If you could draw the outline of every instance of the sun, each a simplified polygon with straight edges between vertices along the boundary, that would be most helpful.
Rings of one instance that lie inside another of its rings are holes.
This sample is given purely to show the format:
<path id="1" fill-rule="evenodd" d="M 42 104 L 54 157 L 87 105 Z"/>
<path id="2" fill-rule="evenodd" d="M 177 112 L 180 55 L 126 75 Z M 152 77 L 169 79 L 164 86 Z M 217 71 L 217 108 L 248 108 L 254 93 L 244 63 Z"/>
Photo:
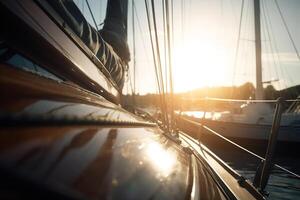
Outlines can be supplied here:
<path id="1" fill-rule="evenodd" d="M 190 90 L 202 87 L 222 85 L 227 78 L 228 78 L 229 60 L 230 55 L 222 46 L 218 45 L 215 42 L 208 40 L 195 39 L 184 42 L 184 45 L 174 48 L 173 59 L 173 72 L 174 88 L 175 92 L 181 92 Z"/>

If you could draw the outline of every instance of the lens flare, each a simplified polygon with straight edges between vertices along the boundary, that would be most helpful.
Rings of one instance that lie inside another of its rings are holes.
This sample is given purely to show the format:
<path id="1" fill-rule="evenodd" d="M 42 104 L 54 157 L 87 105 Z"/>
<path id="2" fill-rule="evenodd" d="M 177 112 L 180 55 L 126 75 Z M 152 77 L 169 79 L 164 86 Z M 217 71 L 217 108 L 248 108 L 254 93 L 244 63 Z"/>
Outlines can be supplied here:
<path id="1" fill-rule="evenodd" d="M 166 177 L 170 175 L 174 168 L 176 163 L 176 158 L 175 154 L 161 147 L 161 145 L 157 143 L 151 143 L 147 146 L 146 151 L 146 153 L 149 159 L 155 168 L 161 176 Z"/>

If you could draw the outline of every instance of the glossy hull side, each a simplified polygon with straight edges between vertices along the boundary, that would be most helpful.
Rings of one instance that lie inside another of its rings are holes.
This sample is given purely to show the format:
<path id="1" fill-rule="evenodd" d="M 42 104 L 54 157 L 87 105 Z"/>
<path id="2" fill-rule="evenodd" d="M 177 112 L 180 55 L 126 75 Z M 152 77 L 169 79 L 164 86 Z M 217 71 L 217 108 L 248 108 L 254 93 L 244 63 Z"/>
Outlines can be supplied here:
<path id="1" fill-rule="evenodd" d="M 57 191 L 58 189 L 64 192 L 72 191 L 72 194 L 78 194 L 93 199 L 184 199 L 189 187 L 190 178 L 189 174 L 190 158 L 182 149 L 181 147 L 166 137 L 156 128 L 121 127 L 75 126 L 45 127 L 11 128 L 0 128 L 0 135 L 1 139 L 0 146 L 0 166 L 15 174 L 22 175 L 27 180 L 31 180 L 46 188 L 53 188 Z"/>

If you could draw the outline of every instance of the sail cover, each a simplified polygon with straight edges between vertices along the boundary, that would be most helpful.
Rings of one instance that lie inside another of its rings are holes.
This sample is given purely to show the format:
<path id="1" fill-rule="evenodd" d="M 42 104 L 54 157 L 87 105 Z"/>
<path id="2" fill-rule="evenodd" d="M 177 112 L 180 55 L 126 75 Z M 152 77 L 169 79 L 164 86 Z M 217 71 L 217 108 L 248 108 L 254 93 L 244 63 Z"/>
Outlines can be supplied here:
<path id="1" fill-rule="evenodd" d="M 48 2 L 64 21 L 72 30 L 85 44 L 95 55 L 101 61 L 121 90 L 124 84 L 125 68 L 130 58 L 127 42 L 127 0 L 108 0 L 108 3 L 106 17 L 103 29 L 99 32 L 89 24 L 75 3 L 71 0 L 56 0 L 58 1 L 48 0 Z M 102 35 L 104 36 L 105 40 L 103 39 Z"/>
<path id="2" fill-rule="evenodd" d="M 128 5 L 128 1 L 126 0 L 108 0 L 107 5 L 106 15 L 103 28 L 100 32 L 105 41 L 107 41 L 113 47 L 116 52 L 121 58 L 127 62 L 131 61 L 130 60 L 130 55 L 127 40 L 127 19 Z"/>

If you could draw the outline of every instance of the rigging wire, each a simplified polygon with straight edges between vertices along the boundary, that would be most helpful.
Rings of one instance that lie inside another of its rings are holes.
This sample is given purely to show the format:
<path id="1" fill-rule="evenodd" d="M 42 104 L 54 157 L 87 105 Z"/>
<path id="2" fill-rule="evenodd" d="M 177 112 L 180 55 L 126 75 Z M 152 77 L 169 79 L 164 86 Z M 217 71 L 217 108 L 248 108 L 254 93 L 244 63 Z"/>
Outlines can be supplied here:
<path id="1" fill-rule="evenodd" d="M 154 32 L 156 48 L 157 57 L 158 65 L 157 64 L 158 68 L 159 76 L 161 83 L 161 87 L 163 103 L 163 106 L 166 112 L 165 113 L 167 121 L 166 120 L 167 127 L 169 123 L 168 121 L 166 101 L 166 96 L 164 88 L 164 84 L 162 70 L 161 60 L 160 53 L 159 41 L 157 27 L 156 20 L 156 16 L 154 0 L 151 0 L 152 15 L 153 21 Z"/>
<path id="2" fill-rule="evenodd" d="M 185 32 L 190 32 L 190 25 L 191 19 L 192 13 L 191 15 L 192 11 L 191 2 L 193 0 L 188 0 L 187 3 L 188 1 L 188 5 L 186 6 L 187 10 L 186 8 L 187 11 L 186 11 L 188 14 L 186 18 L 187 24 L 186 22 Z"/>
<path id="3" fill-rule="evenodd" d="M 151 46 L 153 58 L 155 71 L 157 82 L 158 87 L 159 91 L 159 94 L 161 94 L 161 89 L 159 77 L 157 68 L 157 64 L 155 52 L 153 41 L 152 34 L 151 23 L 150 19 L 150 15 L 148 5 L 148 1 L 146 0 L 144 0 L 145 4 L 147 17 L 148 27 L 150 39 Z"/>
<path id="4" fill-rule="evenodd" d="M 133 91 L 132 95 L 133 99 L 133 104 L 135 104 L 135 100 L 136 86 L 136 49 L 135 32 L 135 18 L 134 7 L 135 3 L 134 0 L 132 0 L 132 28 L 133 44 Z"/>
<path id="5" fill-rule="evenodd" d="M 136 21 L 138 26 L 138 31 L 139 29 L 140 34 L 139 34 L 141 41 L 144 51 L 143 53 L 145 53 L 146 60 L 149 61 L 151 60 L 149 55 L 148 53 L 148 49 L 146 48 L 146 44 L 144 39 L 142 35 L 144 34 L 142 33 L 146 33 L 145 32 L 142 27 L 141 25 L 139 16 L 137 11 L 136 4 L 134 4 L 134 8 L 135 12 L 134 12 L 136 17 Z M 159 95 L 160 94 L 159 91 L 158 85 L 156 85 L 155 89 L 155 93 L 156 91 Z"/>
<path id="6" fill-rule="evenodd" d="M 84 15 L 84 6 L 85 8 L 84 4 L 85 5 L 83 0 L 82 3 L 82 12 Z"/>
<path id="7" fill-rule="evenodd" d="M 185 9 L 184 4 L 185 0 L 181 0 L 181 41 L 183 45 L 184 41 L 184 38 L 183 40 L 184 36 L 184 27 L 185 29 L 184 24 L 185 12 L 184 14 Z"/>
<path id="8" fill-rule="evenodd" d="M 94 24 L 97 31 L 98 31 L 98 27 L 93 14 L 89 4 L 88 1 L 89 0 L 85 0 L 86 3 L 92 18 Z"/>
<path id="9" fill-rule="evenodd" d="M 175 1 L 171 0 L 171 9 L 170 7 L 171 11 L 171 25 L 172 39 L 172 44 L 174 47 L 174 39 L 173 34 L 174 36 L 173 32 L 174 34 L 174 2 Z"/>
<path id="10" fill-rule="evenodd" d="M 100 24 L 98 24 L 98 26 L 102 26 L 101 25 L 102 18 L 100 13 L 102 13 L 101 9 L 102 11 L 102 4 L 101 6 L 102 1 L 99 1 L 99 20 Z"/>
<path id="11" fill-rule="evenodd" d="M 144 39 L 143 36 L 143 35 L 145 32 L 142 27 L 141 25 L 140 18 L 137 11 L 136 4 L 134 4 L 134 8 L 135 12 L 134 12 L 136 17 L 136 21 L 138 26 L 138 31 L 139 29 L 140 34 L 139 34 L 141 41 L 144 51 L 143 53 L 145 53 L 146 60 L 149 61 L 151 60 L 149 55 L 148 53 L 148 49 L 146 48 L 146 44 Z M 155 88 L 155 92 L 160 95 L 160 93 L 158 85 L 158 83 Z M 161 99 L 159 99 L 160 104 L 161 103 Z M 155 63 L 153 59 L 154 65 L 155 67 Z M 155 99 L 154 100 L 155 102 Z"/>
<path id="12" fill-rule="evenodd" d="M 270 28 L 268 23 L 268 19 L 266 15 L 267 15 L 266 11 L 266 7 L 264 2 L 262 2 L 262 12 L 264 17 L 265 27 L 266 32 L 270 42 L 270 48 L 274 63 L 274 67 L 275 71 L 274 69 L 277 78 L 280 79 L 279 75 L 278 74 L 277 68 L 278 64 L 277 66 L 275 56 L 274 54 L 279 52 L 275 52 L 272 41 L 271 33 L 273 32 L 270 33 Z M 278 85 L 279 83 L 279 87 L 281 87 L 281 84 L 279 80 Z M 270 69 L 271 71 L 271 66 Z M 275 41 L 274 42 L 275 44 Z M 285 85 L 286 87 L 286 84 Z"/>
<path id="13" fill-rule="evenodd" d="M 167 65 L 168 67 L 167 60 L 167 48 L 166 31 L 166 24 L 165 7 L 164 0 L 162 0 L 162 4 L 163 20 L 163 31 L 164 35 L 163 33 L 164 39 L 163 37 L 164 41 L 164 56 L 165 78 L 165 91 L 167 94 L 168 90 L 168 83 L 167 85 L 168 79 L 168 70 Z"/>
<path id="14" fill-rule="evenodd" d="M 272 85 L 272 78 L 274 77 L 278 79 L 279 79 L 279 77 L 277 71 L 277 67 L 276 69 L 277 64 L 275 60 L 275 58 L 271 45 L 271 41 L 270 44 L 267 42 L 270 41 L 270 37 L 266 35 L 268 35 L 267 30 L 266 21 L 264 20 L 262 20 L 262 24 L 261 22 L 262 28 L 263 37 L 266 41 L 262 44 L 262 50 L 263 48 L 266 52 L 265 57 L 267 58 L 262 62 L 263 72 L 263 77 L 268 80 L 269 80 L 271 85 Z M 274 57 L 273 58 L 271 61 L 270 56 Z M 274 68 L 276 70 L 273 70 L 272 69 L 272 65 Z M 274 76 L 274 71 L 275 71 L 275 75 Z M 268 40 L 267 39 L 268 37 Z M 272 64 L 273 62 L 273 65 Z"/>
<path id="15" fill-rule="evenodd" d="M 273 28 L 271 20 L 269 13 L 269 8 L 268 10 L 267 4 L 263 4 L 263 8 L 265 11 L 265 15 L 266 15 L 265 17 L 267 21 L 267 24 L 269 24 L 271 38 L 270 40 L 274 41 L 274 48 L 276 55 L 278 63 L 278 67 L 280 71 L 281 69 L 282 71 L 281 60 L 279 52 L 277 45 L 276 39 L 274 35 L 273 34 Z M 276 68 L 275 67 L 276 73 L 278 73 Z M 279 79 L 279 76 L 278 77 Z"/>
<path id="16" fill-rule="evenodd" d="M 246 11 L 246 26 L 245 30 L 246 34 L 245 37 L 249 40 L 244 41 L 244 50 L 242 53 L 243 62 L 242 66 L 244 67 L 244 74 L 241 73 L 241 75 L 250 77 L 254 75 L 253 70 L 254 72 L 255 66 L 254 62 L 255 60 L 255 53 L 254 46 L 255 40 L 253 39 L 251 39 L 251 30 L 253 30 L 254 22 L 251 20 L 255 20 L 251 17 L 251 6 L 253 10 L 253 3 L 252 5 L 251 1 L 248 1 L 248 5 Z M 250 59 L 250 63 L 249 61 Z"/>
<path id="17" fill-rule="evenodd" d="M 251 64 L 248 60 L 249 60 L 249 56 L 253 56 L 253 53 L 250 48 L 251 46 L 250 45 L 253 40 L 248 39 L 250 36 L 251 23 L 251 19 L 249 15 L 250 5 L 251 7 L 250 1 L 248 1 L 248 5 L 244 4 L 243 8 L 242 6 L 240 11 L 244 13 L 242 14 L 241 15 L 240 20 L 242 20 L 239 28 L 242 29 L 240 35 L 241 39 L 242 33 L 245 34 L 245 37 L 248 40 L 243 39 L 243 41 L 242 45 L 240 44 L 239 44 L 241 51 L 239 49 L 237 52 L 237 60 L 239 57 L 239 53 L 243 59 L 240 59 L 239 66 L 241 67 L 235 67 L 234 72 L 233 70 L 234 74 L 235 72 L 234 79 L 237 73 L 240 77 L 240 81 L 245 81 L 245 75 L 247 75 L 248 71 L 252 69 Z M 241 95 L 240 91 L 238 89 L 238 93 L 235 95 Z M 238 61 L 236 61 L 236 66 L 238 63 Z M 250 54 L 248 53 L 250 49 Z M 252 74 L 250 73 L 250 71 L 248 75 Z"/>
<path id="18" fill-rule="evenodd" d="M 265 5 L 266 9 L 265 7 L 267 18 L 270 26 L 271 34 L 272 38 L 273 36 L 275 50 L 276 52 L 279 65 L 279 69 L 282 71 L 283 69 L 288 77 L 288 80 L 290 80 L 291 85 L 295 85 L 295 83 L 292 77 L 284 67 L 282 67 L 280 59 L 280 56 L 279 51 L 277 46 L 275 36 L 271 33 L 273 33 L 273 28 L 272 23 L 269 12 L 269 7 L 268 9 L 267 4 Z M 292 89 L 293 93 L 297 95 L 298 92 L 297 92 L 296 88 L 293 87 Z M 284 81 L 286 81 L 285 79 Z M 283 72 L 282 73 L 283 75 Z"/>
<path id="19" fill-rule="evenodd" d="M 292 44 L 297 56 L 300 62 L 300 56 L 297 48 L 295 43 L 293 39 L 290 31 L 287 24 L 282 12 L 282 11 L 279 5 L 277 0 L 274 0 L 277 8 L 279 12 L 279 13 L 284 25 L 287 32 L 290 40 Z"/>
<path id="20" fill-rule="evenodd" d="M 144 37 L 143 39 L 143 35 L 145 32 L 142 27 L 140 21 L 138 13 L 135 4 L 134 6 L 136 19 L 138 27 L 140 34 L 139 33 L 142 45 L 144 51 L 143 52 L 145 56 L 147 61 L 150 61 L 151 60 L 148 52 L 148 48 L 146 48 L 146 43 Z M 158 94 L 160 94 L 159 88 L 157 83 L 155 86 L 155 92 Z M 153 64 L 155 65 L 154 61 L 153 59 Z"/>
<path id="21" fill-rule="evenodd" d="M 172 60 L 171 58 L 172 54 L 171 47 L 171 43 L 170 22 L 171 22 L 170 15 L 169 4 L 169 0 L 165 0 L 166 16 L 167 34 L 167 39 L 168 57 L 169 69 L 170 93 L 170 114 L 171 120 L 170 127 L 171 125 L 171 130 L 174 130 L 175 126 L 174 109 L 174 99 L 173 92 L 174 94 L 173 86 L 173 82 L 172 65 Z"/>
<path id="22" fill-rule="evenodd" d="M 142 39 L 142 44 L 147 60 L 150 60 L 147 49 L 145 43 L 144 38 L 141 36 L 144 32 L 141 25 L 137 10 L 135 5 L 134 3 L 134 7 L 136 19 L 138 26 L 138 28 L 141 34 L 140 35 L 141 41 Z"/>
<path id="23" fill-rule="evenodd" d="M 242 0 L 241 6 L 240 17 L 238 31 L 238 37 L 236 46 L 235 57 L 233 68 L 233 72 L 232 85 L 234 84 L 234 80 L 236 68 L 237 65 L 238 55 L 240 43 L 241 33 L 241 29 L 243 18 L 244 2 L 244 0 Z"/>
<path id="24" fill-rule="evenodd" d="M 130 68 L 127 63 L 127 67 L 126 76 L 127 80 L 126 81 L 128 84 L 126 88 L 127 88 L 127 94 L 129 94 L 129 91 L 128 93 L 129 90 L 129 86 L 131 90 L 132 91 L 130 91 L 133 96 L 134 92 L 134 88 L 133 87 L 131 75 Z"/>
<path id="25" fill-rule="evenodd" d="M 268 79 L 266 80 L 270 80 L 270 84 L 273 85 L 272 82 L 272 77 L 275 76 L 278 80 L 279 78 L 276 68 L 276 64 L 273 47 L 272 44 L 268 27 L 266 23 L 266 19 L 265 17 L 261 17 L 261 21 L 263 38 L 265 42 L 262 45 L 262 49 L 265 49 L 266 54 L 266 60 L 265 58 L 263 63 L 262 61 L 262 66 L 264 70 L 264 72 L 266 78 L 268 74 Z M 261 13 L 264 14 L 260 16 L 264 16 L 265 15 L 263 6 L 261 6 Z M 273 65 L 275 70 L 275 75 L 273 75 L 274 73 L 272 73 L 272 63 Z M 270 53 L 273 58 L 270 62 L 270 60 L 269 57 Z"/>
<path id="26" fill-rule="evenodd" d="M 294 85 L 295 84 L 292 77 L 290 75 L 285 69 L 286 68 L 282 67 L 281 63 L 280 59 L 281 60 L 279 51 L 277 45 L 275 35 L 273 35 L 273 27 L 269 12 L 269 7 L 268 9 L 267 4 L 262 4 L 265 5 L 266 14 L 268 23 L 270 27 L 271 35 L 273 39 L 272 39 L 274 42 L 274 46 L 278 63 L 279 70 L 280 70 L 282 75 L 284 74 L 283 70 L 285 70 L 287 77 L 288 75 L 288 80 L 290 80 L 291 85 Z M 296 95 L 297 93 L 297 92 L 295 88 L 293 88 L 292 90 Z M 284 78 L 284 82 L 287 88 L 287 86 L 286 81 Z"/>
<path id="27" fill-rule="evenodd" d="M 253 29 L 253 25 L 251 15 L 251 10 L 250 10 L 252 5 L 250 1 L 247 1 L 247 6 L 244 2 L 244 6 L 245 10 L 243 16 L 245 16 L 241 25 L 241 27 L 244 31 L 241 31 L 241 37 L 243 32 L 244 36 L 243 41 L 243 45 L 240 45 L 241 47 L 240 57 L 244 59 L 240 59 L 239 67 L 234 71 L 237 71 L 239 75 L 241 80 L 239 81 L 246 81 L 250 82 L 252 81 L 245 78 L 248 74 L 248 78 L 253 76 L 253 69 L 256 68 L 252 66 L 255 66 L 253 62 L 255 59 L 255 54 L 254 56 L 255 51 L 253 49 L 253 44 L 255 41 L 251 38 L 251 34 Z M 242 95 L 238 89 L 238 95 Z M 244 23 L 244 27 L 243 29 L 243 25 Z"/>
<path id="28" fill-rule="evenodd" d="M 160 51 L 158 35 L 156 20 L 156 14 L 155 9 L 154 0 L 151 0 L 152 16 L 153 20 L 154 32 L 156 48 L 156 53 L 158 64 L 159 76 L 161 81 L 162 87 L 162 91 L 164 94 L 164 85 L 162 73 L 161 60 Z"/>
<path id="29" fill-rule="evenodd" d="M 232 10 L 232 12 L 236 21 L 237 21 L 239 16 L 238 15 L 237 13 L 236 15 L 236 11 L 234 3 L 233 5 L 233 0 L 230 0 L 230 6 Z"/>
<path id="30" fill-rule="evenodd" d="M 146 13 L 148 25 L 150 39 L 152 52 L 154 63 L 155 72 L 158 88 L 160 100 L 160 104 L 161 110 L 163 114 L 163 122 L 166 122 L 165 113 L 164 105 L 162 96 L 162 92 L 161 87 L 160 80 L 158 72 L 158 68 L 157 63 L 155 52 L 153 41 L 152 34 L 151 23 L 150 18 L 150 14 L 149 10 L 148 1 L 146 0 L 144 0 L 146 11 Z"/>
<path id="31" fill-rule="evenodd" d="M 235 76 L 236 69 L 233 69 L 232 74 L 232 88 L 230 96 L 233 97 L 234 92 L 235 94 L 234 90 L 235 90 L 233 86 L 234 86 L 235 80 L 235 78 L 236 74 Z M 230 0 L 230 6 L 231 4 L 230 8 L 231 6 L 232 11 L 235 21 L 236 21 L 240 20 L 238 18 L 238 14 L 236 14 L 235 7 L 233 4 L 232 0 Z M 236 57 L 233 57 L 233 61 L 232 65 L 233 64 L 232 66 L 234 66 L 234 59 L 237 59 L 238 61 L 238 55 L 237 53 Z M 224 26 L 223 29 L 224 31 Z M 222 1 L 221 3 L 223 3 Z"/>

